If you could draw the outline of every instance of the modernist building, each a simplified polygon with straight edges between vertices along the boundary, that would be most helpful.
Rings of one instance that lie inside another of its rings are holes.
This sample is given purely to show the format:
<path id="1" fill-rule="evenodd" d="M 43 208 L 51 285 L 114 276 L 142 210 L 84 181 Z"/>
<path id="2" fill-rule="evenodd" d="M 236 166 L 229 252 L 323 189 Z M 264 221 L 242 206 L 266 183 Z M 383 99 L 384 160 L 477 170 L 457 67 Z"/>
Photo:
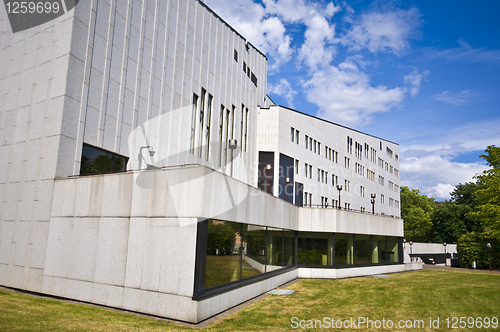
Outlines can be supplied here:
<path id="1" fill-rule="evenodd" d="M 398 145 L 393 143 L 278 106 L 266 96 L 266 57 L 199 0 L 92 0 L 82 1 L 72 10 L 50 22 L 13 34 L 4 9 L 0 10 L 0 285 L 196 323 L 298 277 L 332 278 L 404 271 L 402 243 L 403 222 L 399 217 Z M 371 194 L 376 194 L 373 215 Z"/>

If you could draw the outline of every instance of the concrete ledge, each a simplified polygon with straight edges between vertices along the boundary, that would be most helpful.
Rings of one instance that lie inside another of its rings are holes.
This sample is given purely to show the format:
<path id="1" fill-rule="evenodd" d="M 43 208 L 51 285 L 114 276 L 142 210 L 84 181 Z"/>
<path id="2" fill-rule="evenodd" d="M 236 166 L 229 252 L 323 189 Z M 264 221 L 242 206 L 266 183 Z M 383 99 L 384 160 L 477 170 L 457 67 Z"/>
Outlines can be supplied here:
<path id="1" fill-rule="evenodd" d="M 405 265 L 401 264 L 395 265 L 384 265 L 380 266 L 360 267 L 356 267 L 340 269 L 332 269 L 310 268 L 299 268 L 299 278 L 331 279 L 336 279 L 365 276 L 381 274 L 402 272 L 406 271 Z"/>

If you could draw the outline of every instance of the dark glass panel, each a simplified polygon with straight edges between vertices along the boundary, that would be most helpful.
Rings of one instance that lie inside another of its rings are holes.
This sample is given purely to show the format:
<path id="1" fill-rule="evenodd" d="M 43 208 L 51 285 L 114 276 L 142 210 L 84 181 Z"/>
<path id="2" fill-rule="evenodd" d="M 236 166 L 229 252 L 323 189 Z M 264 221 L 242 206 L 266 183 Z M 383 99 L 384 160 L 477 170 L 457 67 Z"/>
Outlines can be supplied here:
<path id="1" fill-rule="evenodd" d="M 242 279 L 265 273 L 265 250 L 266 246 L 265 227 L 250 225 L 243 225 L 244 233 L 243 251 L 242 272 Z"/>
<path id="2" fill-rule="evenodd" d="M 206 260 L 205 289 L 239 280 L 241 275 L 241 224 L 237 223 L 214 220 L 209 220 L 208 225 L 207 252 Z"/>
<path id="3" fill-rule="evenodd" d="M 118 155 L 114 153 L 85 144 L 83 146 L 81 164 L 80 175 L 96 174 L 114 172 L 118 172 L 125 171 L 128 159 L 128 158 Z"/>
<path id="4" fill-rule="evenodd" d="M 355 263 L 356 265 L 365 264 L 371 264 L 372 260 L 372 256 L 370 240 L 370 236 L 368 235 L 359 235 L 357 234 L 353 237 L 355 237 Z"/>
<path id="5" fill-rule="evenodd" d="M 379 263 L 385 263 L 386 261 L 386 237 L 384 236 L 373 236 L 372 239 L 372 263 L 378 264 Z"/>
<path id="6" fill-rule="evenodd" d="M 330 233 L 304 233 L 300 232 L 298 236 L 298 265 L 332 265 L 332 237 Z"/>
<path id="7" fill-rule="evenodd" d="M 287 267 L 295 265 L 295 231 L 289 231 L 285 230 L 284 233 L 284 266 Z"/>
<path id="8" fill-rule="evenodd" d="M 344 234 L 337 233 L 335 236 L 335 265 L 353 265 L 353 234 Z"/>
<path id="9" fill-rule="evenodd" d="M 392 262 L 396 263 L 399 262 L 399 238 L 395 237 L 387 237 L 387 252 L 388 262 Z"/>
<path id="10" fill-rule="evenodd" d="M 280 268 L 283 266 L 283 230 L 281 229 L 268 228 L 267 233 L 267 266 L 268 264 L 267 271 L 277 270 L 275 269 Z"/>

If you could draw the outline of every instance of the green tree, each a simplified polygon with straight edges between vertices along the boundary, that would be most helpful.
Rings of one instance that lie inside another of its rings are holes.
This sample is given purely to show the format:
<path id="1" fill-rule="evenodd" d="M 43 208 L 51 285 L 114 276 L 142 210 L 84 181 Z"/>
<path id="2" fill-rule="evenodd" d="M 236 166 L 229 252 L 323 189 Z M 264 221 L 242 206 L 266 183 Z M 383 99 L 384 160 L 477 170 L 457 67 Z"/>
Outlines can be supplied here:
<path id="1" fill-rule="evenodd" d="M 457 185 L 453 192 L 450 193 L 452 199 L 443 203 L 437 203 L 436 207 L 431 219 L 433 226 L 433 233 L 434 235 L 433 242 L 444 243 L 442 242 L 453 243 L 457 243 L 458 239 L 464 234 L 471 232 L 480 232 L 484 229 L 477 217 L 471 214 L 478 205 L 477 198 L 475 192 L 479 187 L 475 182 L 468 182 L 466 183 Z"/>
<path id="2" fill-rule="evenodd" d="M 486 154 L 479 155 L 484 158 L 492 168 L 483 172 L 484 173 L 476 176 L 479 187 L 476 191 L 478 205 L 475 212 L 470 214 L 477 217 L 484 226 L 491 228 L 491 235 L 496 238 L 500 238 L 500 147 L 496 147 L 495 145 L 491 145 L 485 150 Z"/>
<path id="3" fill-rule="evenodd" d="M 420 194 L 419 190 L 415 189 L 410 190 L 408 187 L 404 186 L 401 189 L 401 216 L 404 221 L 405 240 L 409 241 L 428 242 L 431 238 L 433 225 L 431 221 L 431 217 L 435 208 L 434 198 L 430 198 L 425 195 Z"/>

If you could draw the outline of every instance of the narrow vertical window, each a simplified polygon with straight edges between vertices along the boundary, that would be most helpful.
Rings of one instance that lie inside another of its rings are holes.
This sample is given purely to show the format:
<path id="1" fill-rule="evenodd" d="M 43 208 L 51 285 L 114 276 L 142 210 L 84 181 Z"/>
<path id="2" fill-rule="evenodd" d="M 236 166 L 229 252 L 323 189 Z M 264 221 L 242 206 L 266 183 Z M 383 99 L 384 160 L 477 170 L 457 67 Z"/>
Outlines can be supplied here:
<path id="1" fill-rule="evenodd" d="M 296 131 L 296 144 L 299 144 L 300 143 L 299 136 L 300 138 L 300 133 L 297 129 Z"/>
<path id="2" fill-rule="evenodd" d="M 207 115 L 206 130 L 206 140 L 205 138 L 206 144 L 206 153 L 205 160 L 207 161 L 209 160 L 210 146 L 211 125 L 212 103 L 213 101 L 213 96 L 209 94 L 208 103 Z"/>
<path id="3" fill-rule="evenodd" d="M 294 142 L 295 136 L 295 130 L 292 126 L 291 128 L 291 141 Z"/>
<path id="4" fill-rule="evenodd" d="M 198 96 L 195 94 L 193 94 L 192 116 L 191 133 L 190 150 L 191 154 L 195 154 L 194 147 L 195 149 L 196 133 L 197 111 Z"/>
<path id="5" fill-rule="evenodd" d="M 240 150 L 243 151 L 243 144 L 244 126 L 244 111 L 245 107 L 242 103 L 241 114 L 240 131 L 240 140 L 239 144 L 241 148 Z M 242 156 L 242 155 L 243 154 L 239 155 Z"/>
<path id="6" fill-rule="evenodd" d="M 305 148 L 308 149 L 308 144 L 309 140 L 307 134 L 305 137 Z"/>
<path id="7" fill-rule="evenodd" d="M 299 160 L 295 160 L 295 168 L 296 174 L 299 174 Z"/>
<path id="8" fill-rule="evenodd" d="M 204 115 L 205 109 L 205 102 L 206 90 L 202 89 L 201 103 L 199 119 L 199 140 L 198 157 L 202 159 L 202 151 L 203 137 L 204 119 L 205 113 Z"/>
<path id="9" fill-rule="evenodd" d="M 228 159 L 228 144 L 227 146 L 229 139 L 229 124 L 231 111 L 228 108 L 226 113 L 225 128 L 225 139 L 224 156 L 225 163 L 224 164 L 224 169 L 227 164 Z"/>
<path id="10" fill-rule="evenodd" d="M 221 104 L 220 114 L 219 123 L 219 143 L 218 162 L 218 167 L 221 167 L 222 165 L 222 157 L 223 139 L 224 119 L 225 108 L 224 105 Z"/>
<path id="11" fill-rule="evenodd" d="M 237 50 L 234 50 L 234 59 L 237 63 L 238 61 L 238 54 Z"/>
<path id="12" fill-rule="evenodd" d="M 231 136 L 230 134 L 231 139 L 234 139 L 234 132 L 235 116 L 235 112 L 236 108 L 233 104 L 232 106 L 231 119 Z"/>
<path id="13" fill-rule="evenodd" d="M 245 126 L 244 143 L 244 149 L 245 153 L 247 150 L 247 146 L 248 138 L 247 140 L 248 134 L 248 124 L 249 114 L 249 110 L 250 109 L 246 108 L 245 122 Z"/>

